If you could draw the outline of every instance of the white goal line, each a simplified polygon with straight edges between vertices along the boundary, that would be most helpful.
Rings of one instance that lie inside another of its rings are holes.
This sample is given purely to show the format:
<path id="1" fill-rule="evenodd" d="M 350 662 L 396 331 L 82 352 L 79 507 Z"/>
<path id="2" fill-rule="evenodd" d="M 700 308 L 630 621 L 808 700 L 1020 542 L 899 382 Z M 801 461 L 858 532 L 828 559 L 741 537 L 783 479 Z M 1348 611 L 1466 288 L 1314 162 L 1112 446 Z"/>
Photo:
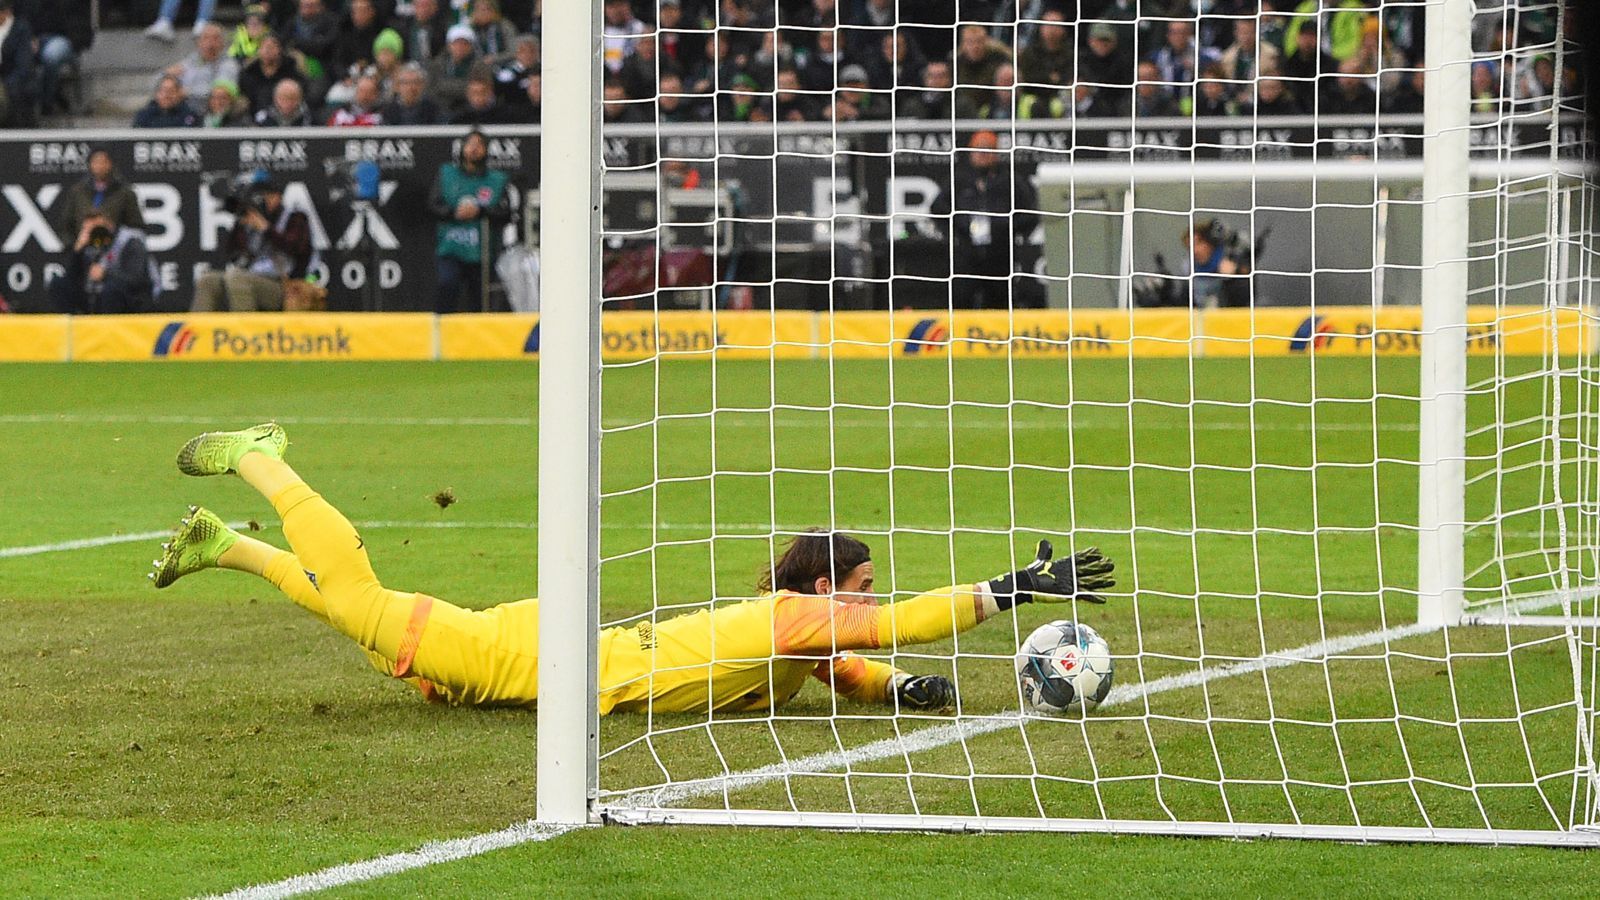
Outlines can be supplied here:
<path id="1" fill-rule="evenodd" d="M 865 744 L 849 750 L 830 751 L 749 770 L 658 787 L 602 794 L 621 801 L 612 806 L 598 805 L 599 814 L 617 823 L 667 821 L 672 805 L 753 787 L 799 775 L 810 775 L 931 750 L 991 732 L 1022 726 L 1029 718 L 1015 711 L 926 727 L 906 734 Z M 546 826 L 529 819 L 494 832 L 426 844 L 414 850 L 336 866 L 284 880 L 241 888 L 220 896 L 232 900 L 274 900 L 370 880 L 444 862 L 455 861 L 522 844 L 544 841 L 572 830 L 577 826 Z M 1306 662 L 1315 662 L 1363 648 L 1418 636 L 1438 630 L 1438 625 L 1411 624 L 1324 640 L 1242 661 L 1113 688 L 1102 707 L 1132 703 L 1160 693 L 1202 686 L 1210 682 Z M 1508 611 L 1523 613 L 1563 603 L 1561 593 L 1530 597 L 1507 606 Z M 862 828 L 871 821 L 845 816 L 835 827 Z M 1384 836 L 1376 829 L 1367 835 L 1374 840 Z"/>

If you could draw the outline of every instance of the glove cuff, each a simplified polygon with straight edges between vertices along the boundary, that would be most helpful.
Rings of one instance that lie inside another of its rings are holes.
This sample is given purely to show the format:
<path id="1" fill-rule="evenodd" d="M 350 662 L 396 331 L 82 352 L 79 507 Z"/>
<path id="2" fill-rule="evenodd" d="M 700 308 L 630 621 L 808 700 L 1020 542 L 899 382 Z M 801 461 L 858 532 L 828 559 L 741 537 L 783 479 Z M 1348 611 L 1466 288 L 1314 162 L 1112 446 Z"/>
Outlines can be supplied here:
<path id="1" fill-rule="evenodd" d="M 1031 579 L 1025 579 L 1025 573 L 1017 572 L 996 577 L 985 582 L 999 610 L 1004 611 L 1012 608 L 1018 604 L 1033 602 Z"/>

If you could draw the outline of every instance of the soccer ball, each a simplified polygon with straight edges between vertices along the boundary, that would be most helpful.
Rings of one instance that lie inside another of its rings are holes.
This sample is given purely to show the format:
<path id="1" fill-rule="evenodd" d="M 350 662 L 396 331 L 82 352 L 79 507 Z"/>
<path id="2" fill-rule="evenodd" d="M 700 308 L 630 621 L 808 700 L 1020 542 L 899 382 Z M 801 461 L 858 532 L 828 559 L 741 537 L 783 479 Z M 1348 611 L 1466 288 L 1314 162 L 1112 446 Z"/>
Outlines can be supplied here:
<path id="1" fill-rule="evenodd" d="M 1058 620 L 1038 627 L 1024 641 L 1015 658 L 1015 666 L 1025 706 L 1039 713 L 1061 714 L 1070 710 L 1088 712 L 1104 700 L 1112 687 L 1114 671 L 1113 661 L 1108 643 L 1091 627 L 1066 620 Z"/>

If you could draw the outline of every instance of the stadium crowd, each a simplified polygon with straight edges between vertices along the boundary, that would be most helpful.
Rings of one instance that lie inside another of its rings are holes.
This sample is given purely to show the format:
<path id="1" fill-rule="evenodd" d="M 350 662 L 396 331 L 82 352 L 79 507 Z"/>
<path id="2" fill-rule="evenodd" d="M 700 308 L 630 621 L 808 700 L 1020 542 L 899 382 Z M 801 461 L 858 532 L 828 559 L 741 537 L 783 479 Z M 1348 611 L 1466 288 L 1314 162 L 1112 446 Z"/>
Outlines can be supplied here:
<path id="1" fill-rule="evenodd" d="M 1084 117 L 1415 113 L 1421 109 L 1423 12 L 1420 4 L 1351 0 L 723 0 L 603 0 L 606 118 L 623 122 L 933 119 L 1039 120 Z M 199 0 L 191 54 L 152 77 L 152 95 L 133 123 L 145 127 L 538 123 L 541 105 L 539 0 L 272 0 L 245 6 L 240 25 L 216 23 L 216 0 Z M 86 3 L 0 0 L 0 122 L 26 128 L 62 105 L 61 78 L 93 41 Z M 1475 19 L 1472 91 L 1475 111 L 1506 112 L 1546 108 L 1562 80 L 1575 86 L 1578 74 L 1570 62 L 1561 74 L 1550 51 L 1560 23 L 1552 0 L 1508 0 Z M 180 0 L 165 0 L 145 34 L 155 41 L 173 42 Z"/>

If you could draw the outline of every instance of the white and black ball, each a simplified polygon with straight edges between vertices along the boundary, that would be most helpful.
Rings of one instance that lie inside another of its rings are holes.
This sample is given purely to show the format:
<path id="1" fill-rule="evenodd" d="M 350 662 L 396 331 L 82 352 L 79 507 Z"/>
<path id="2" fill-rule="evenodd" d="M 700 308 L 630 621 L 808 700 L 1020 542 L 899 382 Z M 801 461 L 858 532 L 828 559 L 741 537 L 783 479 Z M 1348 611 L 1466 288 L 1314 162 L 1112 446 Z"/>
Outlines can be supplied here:
<path id="1" fill-rule="evenodd" d="M 1019 681 L 1024 708 L 1035 712 L 1057 715 L 1069 712 L 1087 712 L 1103 701 L 1111 689 L 1114 675 L 1114 663 L 1108 643 L 1091 627 L 1066 620 L 1058 620 L 1038 627 L 1024 641 L 1015 658 L 1015 667 Z"/>

